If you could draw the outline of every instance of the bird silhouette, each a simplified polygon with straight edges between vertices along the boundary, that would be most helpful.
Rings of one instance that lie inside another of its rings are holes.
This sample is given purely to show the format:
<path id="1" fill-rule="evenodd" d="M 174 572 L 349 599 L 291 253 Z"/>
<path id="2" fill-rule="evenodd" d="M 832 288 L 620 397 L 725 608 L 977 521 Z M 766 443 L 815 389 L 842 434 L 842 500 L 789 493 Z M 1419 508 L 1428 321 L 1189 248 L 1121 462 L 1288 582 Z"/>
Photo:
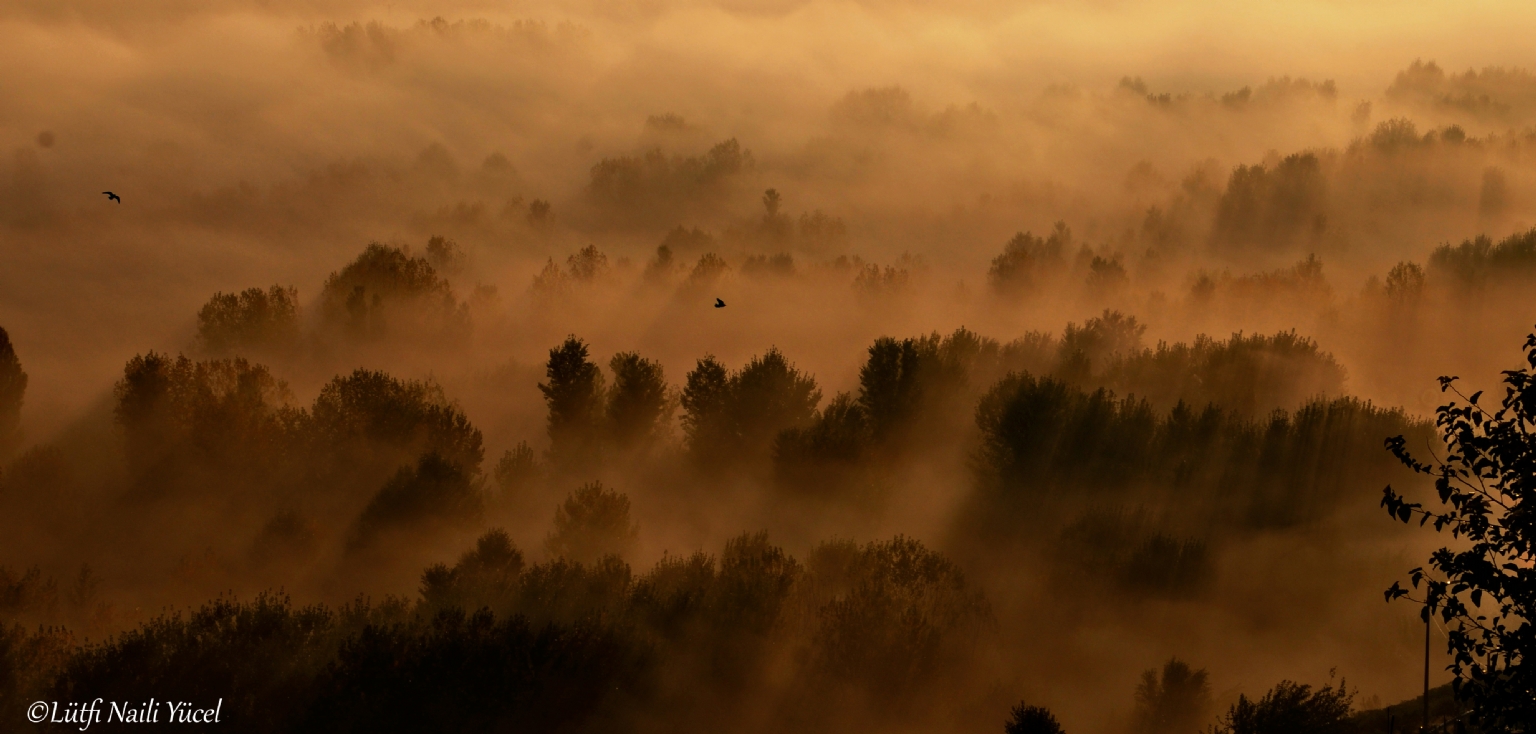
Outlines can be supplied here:
<path id="1" fill-rule="evenodd" d="M 714 308 L 722 308 L 726 306 L 725 302 L 721 299 L 717 297 L 715 301 Z"/>
<path id="2" fill-rule="evenodd" d="M 121 204 L 121 198 L 114 193 L 109 191 L 101 192 L 108 196 L 109 200 L 115 201 L 117 203 Z"/>

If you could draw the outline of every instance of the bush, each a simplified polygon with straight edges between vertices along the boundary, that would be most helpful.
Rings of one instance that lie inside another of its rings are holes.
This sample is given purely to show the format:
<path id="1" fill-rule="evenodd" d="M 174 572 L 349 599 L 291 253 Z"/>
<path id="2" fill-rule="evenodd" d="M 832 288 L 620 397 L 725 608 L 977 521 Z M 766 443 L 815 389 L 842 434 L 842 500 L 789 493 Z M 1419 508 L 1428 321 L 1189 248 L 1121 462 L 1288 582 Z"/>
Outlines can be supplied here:
<path id="1" fill-rule="evenodd" d="M 1348 717 L 1352 706 L 1353 694 L 1347 691 L 1342 681 L 1337 689 L 1330 685 L 1314 691 L 1311 686 L 1282 680 L 1257 702 L 1240 695 L 1238 701 L 1221 718 L 1215 730 L 1216 734 L 1343 734 L 1350 731 Z"/>

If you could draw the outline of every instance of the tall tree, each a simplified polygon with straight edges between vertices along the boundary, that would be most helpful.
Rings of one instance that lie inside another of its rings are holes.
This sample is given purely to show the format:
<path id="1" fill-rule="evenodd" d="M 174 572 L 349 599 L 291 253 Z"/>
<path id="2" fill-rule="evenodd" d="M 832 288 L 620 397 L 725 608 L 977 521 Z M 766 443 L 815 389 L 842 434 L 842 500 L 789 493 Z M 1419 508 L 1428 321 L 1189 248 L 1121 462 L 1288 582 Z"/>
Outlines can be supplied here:
<path id="1" fill-rule="evenodd" d="M 546 370 L 547 382 L 539 385 L 548 407 L 547 430 L 551 442 L 550 455 L 556 464 L 568 468 L 595 460 L 604 406 L 603 378 L 598 366 L 589 359 L 589 350 L 585 342 L 572 335 L 560 345 L 550 350 Z"/>
<path id="2" fill-rule="evenodd" d="M 632 351 L 615 355 L 608 363 L 615 382 L 608 394 L 606 413 L 608 432 L 617 448 L 626 449 L 644 446 L 655 437 L 671 414 L 672 400 L 668 393 L 663 367 L 657 362 L 645 359 Z"/>
<path id="3" fill-rule="evenodd" d="M 21 444 L 20 414 L 29 377 L 23 370 L 7 332 L 0 327 L 0 459 L 6 458 Z"/>
<path id="4" fill-rule="evenodd" d="M 733 464 L 767 457 L 776 436 L 783 430 L 810 425 L 822 395 L 813 377 L 798 370 L 774 347 L 731 374 L 712 357 L 703 358 L 689 375 L 681 398 L 685 413 L 683 421 L 690 452 L 706 465 Z"/>
<path id="5" fill-rule="evenodd" d="M 1388 600 L 1406 598 L 1422 604 L 1421 617 L 1427 621 L 1437 613 L 1449 629 L 1447 641 L 1457 696 L 1473 705 L 1473 717 L 1489 731 L 1509 731 L 1536 721 L 1536 669 L 1531 658 L 1536 638 L 1531 622 L 1536 617 L 1536 514 L 1528 501 L 1536 499 L 1536 333 L 1526 339 L 1526 367 L 1504 372 L 1505 394 L 1497 409 L 1480 406 L 1481 390 L 1466 396 L 1455 385 L 1456 377 L 1440 377 L 1441 389 L 1459 397 L 1438 408 L 1435 422 L 1447 451 L 1431 463 L 1420 463 L 1407 452 L 1408 441 L 1402 435 L 1387 440 L 1387 448 L 1412 470 L 1433 477 L 1440 505 L 1433 510 L 1409 501 L 1388 486 L 1381 502 L 1391 516 L 1405 523 L 1419 515 L 1421 526 L 1432 523 L 1436 532 L 1450 532 L 1456 548 L 1443 547 L 1431 554 L 1428 566 L 1411 569 L 1409 576 L 1418 596 L 1396 583 L 1385 593 Z"/>
<path id="6" fill-rule="evenodd" d="M 1135 730 L 1140 734 L 1193 734 L 1201 729 L 1211 704 L 1207 671 L 1194 669 L 1186 663 L 1175 658 L 1167 661 L 1159 674 L 1156 670 L 1146 670 L 1136 691 Z"/>

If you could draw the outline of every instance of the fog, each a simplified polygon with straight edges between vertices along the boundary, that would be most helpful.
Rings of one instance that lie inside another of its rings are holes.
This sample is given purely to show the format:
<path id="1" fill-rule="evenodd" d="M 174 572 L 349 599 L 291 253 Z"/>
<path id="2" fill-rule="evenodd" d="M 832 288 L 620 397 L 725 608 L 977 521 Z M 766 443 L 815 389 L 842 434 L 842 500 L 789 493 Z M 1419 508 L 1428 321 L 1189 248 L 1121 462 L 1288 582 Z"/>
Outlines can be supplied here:
<path id="1" fill-rule="evenodd" d="M 404 684 L 367 677 L 366 654 L 427 668 L 444 638 L 515 658 L 521 634 L 577 634 L 583 662 L 506 690 L 562 692 L 546 710 L 508 704 L 463 727 L 494 729 L 521 715 L 552 731 L 705 730 L 750 721 L 764 729 L 996 731 L 1019 700 L 1049 708 L 1070 732 L 1193 732 L 1281 681 L 1347 685 L 1360 712 L 1417 696 L 1424 634 L 1415 609 L 1380 596 L 1442 540 L 1393 522 L 1378 508 L 1382 487 L 1427 488 L 1381 446 L 1395 434 L 1429 456 L 1442 374 L 1486 390 L 1521 359 L 1536 271 L 1536 83 L 1521 4 L 1281 2 L 639 2 L 10 2 L 0 14 L 0 322 L 18 365 L 0 348 L 0 632 L 0 702 L 15 709 L 46 694 L 234 697 L 252 689 L 236 728 L 375 726 L 382 715 L 346 696 Z M 312 603 L 329 614 L 289 668 L 132 680 L 131 643 L 231 613 L 295 620 Z M 1174 657 L 1206 672 L 1208 694 L 1185 721 L 1148 723 L 1137 685 Z M 327 694 L 287 701 L 269 691 L 316 682 Z M 482 609 L 493 641 L 454 626 Z M 1450 680 L 1437 649 L 1434 684 Z"/>

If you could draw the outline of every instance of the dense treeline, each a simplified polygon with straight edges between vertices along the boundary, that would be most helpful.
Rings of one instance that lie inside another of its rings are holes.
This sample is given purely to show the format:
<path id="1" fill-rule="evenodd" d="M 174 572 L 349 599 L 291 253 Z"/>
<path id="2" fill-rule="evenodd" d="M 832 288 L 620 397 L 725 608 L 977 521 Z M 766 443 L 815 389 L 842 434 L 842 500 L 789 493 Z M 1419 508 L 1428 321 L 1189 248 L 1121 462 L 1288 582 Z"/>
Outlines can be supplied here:
<path id="1" fill-rule="evenodd" d="M 976 669 L 978 653 L 994 626 L 988 604 L 949 560 L 911 539 L 822 543 L 801 563 L 757 533 L 729 540 L 720 555 L 670 556 L 639 576 L 613 555 L 586 564 L 561 558 L 529 567 L 504 532 L 492 530 L 451 567 L 440 564 L 424 572 L 419 598 L 301 606 L 271 593 L 246 602 L 223 597 L 189 612 L 164 615 L 113 639 L 72 650 L 55 633 L 5 630 L 0 651 L 7 673 L 23 673 L 0 688 L 4 705 L 41 696 L 135 700 L 169 696 L 197 702 L 225 698 L 225 725 L 240 731 L 330 731 L 363 727 L 388 731 L 448 728 L 457 731 L 645 731 L 680 726 L 728 726 L 762 729 L 836 730 L 847 719 L 942 721 L 986 694 L 954 695 L 986 672 Z"/>
<path id="2" fill-rule="evenodd" d="M 982 438 L 976 464 L 982 486 L 1004 506 L 1035 507 L 1045 498 L 1068 496 L 1111 498 L 1153 489 L 1178 498 L 1186 512 L 1208 511 L 1210 522 L 1253 528 L 1283 526 L 1314 519 L 1336 506 L 1348 489 L 1393 467 L 1391 457 L 1383 456 L 1375 436 L 1423 433 L 1427 427 L 1396 411 L 1383 410 L 1351 398 L 1314 401 L 1289 414 L 1278 410 L 1266 420 L 1245 419 L 1211 404 L 1201 409 L 1180 403 L 1164 413 L 1133 397 L 1117 398 L 1110 390 L 1083 391 L 1052 379 L 1015 374 L 992 387 L 976 410 Z"/>

